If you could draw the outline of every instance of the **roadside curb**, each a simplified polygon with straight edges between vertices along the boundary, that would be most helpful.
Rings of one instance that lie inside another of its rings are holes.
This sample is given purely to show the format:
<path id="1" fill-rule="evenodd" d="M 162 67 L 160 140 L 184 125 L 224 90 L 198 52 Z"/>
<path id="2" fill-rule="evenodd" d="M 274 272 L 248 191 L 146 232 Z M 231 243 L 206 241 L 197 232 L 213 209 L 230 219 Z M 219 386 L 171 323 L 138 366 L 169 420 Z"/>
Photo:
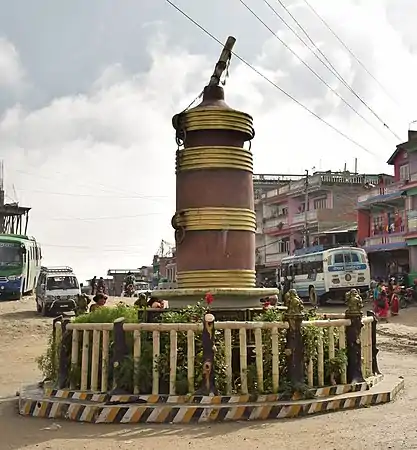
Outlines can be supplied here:
<path id="1" fill-rule="evenodd" d="M 68 420 L 93 423 L 155 423 L 164 424 L 175 423 L 179 424 L 247 420 L 269 420 L 302 417 L 310 415 L 371 406 L 393 401 L 404 386 L 404 380 L 399 377 L 379 383 L 368 391 L 351 392 L 328 397 L 305 400 L 258 402 L 208 404 L 200 403 L 156 403 L 152 404 L 128 403 L 112 405 L 84 400 L 44 397 L 43 391 L 23 391 L 19 399 L 19 414 L 26 416 Z"/>
<path id="2" fill-rule="evenodd" d="M 296 400 L 301 400 L 299 393 L 294 394 L 291 399 L 285 398 L 285 394 L 269 394 L 263 395 L 259 394 L 245 395 L 219 396 L 183 395 L 115 395 L 103 393 L 95 393 L 65 389 L 54 389 L 50 387 L 44 387 L 44 397 L 49 398 L 81 400 L 110 404 L 114 403 L 173 404 L 226 404 L 249 403 L 259 403 Z M 339 385 L 317 388 L 313 388 L 309 390 L 312 397 L 319 398 L 345 394 L 353 392 L 358 392 L 367 391 L 374 386 L 383 380 L 384 376 L 381 374 L 367 378 L 365 382 L 353 384 Z"/>

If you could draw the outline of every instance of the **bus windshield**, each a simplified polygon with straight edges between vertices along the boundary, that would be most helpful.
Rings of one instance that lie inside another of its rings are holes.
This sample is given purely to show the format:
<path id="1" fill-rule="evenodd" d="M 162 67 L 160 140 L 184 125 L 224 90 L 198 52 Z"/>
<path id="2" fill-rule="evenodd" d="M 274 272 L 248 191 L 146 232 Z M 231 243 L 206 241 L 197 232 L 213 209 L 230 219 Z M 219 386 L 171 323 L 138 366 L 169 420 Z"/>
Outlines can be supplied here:
<path id="1" fill-rule="evenodd" d="M 363 263 L 365 258 L 364 257 L 360 252 L 356 251 L 343 251 L 334 254 L 334 263 L 335 265 L 340 264 L 354 264 Z"/>
<path id="2" fill-rule="evenodd" d="M 78 285 L 77 278 L 73 276 L 52 276 L 54 277 L 49 277 L 48 276 L 46 289 L 49 290 L 58 290 L 77 289 Z"/>
<path id="3" fill-rule="evenodd" d="M 22 251 L 19 243 L 4 242 L 0 242 L 0 267 L 16 267 L 22 265 Z"/>

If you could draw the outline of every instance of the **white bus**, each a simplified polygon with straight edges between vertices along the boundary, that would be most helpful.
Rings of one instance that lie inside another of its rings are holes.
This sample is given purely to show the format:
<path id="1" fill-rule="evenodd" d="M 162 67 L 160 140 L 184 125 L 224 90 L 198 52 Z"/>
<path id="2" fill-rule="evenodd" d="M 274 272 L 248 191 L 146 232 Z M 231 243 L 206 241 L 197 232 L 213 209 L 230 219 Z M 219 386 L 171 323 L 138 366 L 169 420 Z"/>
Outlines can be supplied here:
<path id="1" fill-rule="evenodd" d="M 284 257 L 281 262 L 280 281 L 284 282 L 285 278 L 292 280 L 292 287 L 296 289 L 301 298 L 307 298 L 313 304 L 319 303 L 324 304 L 329 300 L 344 300 L 346 292 L 353 288 L 358 289 L 362 294 L 370 289 L 370 270 L 366 253 L 363 249 L 354 247 L 339 247 L 302 255 Z"/>

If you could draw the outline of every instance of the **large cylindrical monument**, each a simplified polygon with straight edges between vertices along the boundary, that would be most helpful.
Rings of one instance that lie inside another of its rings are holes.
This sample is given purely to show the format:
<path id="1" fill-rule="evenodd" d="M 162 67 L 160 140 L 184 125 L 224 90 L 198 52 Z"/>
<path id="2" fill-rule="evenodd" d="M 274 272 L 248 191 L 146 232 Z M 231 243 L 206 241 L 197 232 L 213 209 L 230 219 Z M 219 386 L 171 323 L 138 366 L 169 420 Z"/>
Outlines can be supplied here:
<path id="1" fill-rule="evenodd" d="M 243 146 L 254 137 L 253 120 L 248 114 L 232 109 L 224 102 L 224 89 L 217 85 L 205 87 L 201 104 L 175 118 L 178 137 L 183 140 L 184 148 L 177 150 L 176 167 L 176 213 L 172 222 L 176 230 L 177 288 L 214 287 L 255 288 L 255 241 L 256 219 L 254 209 L 253 180 L 253 164 L 251 151 Z"/>
<path id="2" fill-rule="evenodd" d="M 173 120 L 178 148 L 176 156 L 176 211 L 171 223 L 175 231 L 177 275 L 177 290 L 160 292 L 169 297 L 196 297 L 200 293 L 211 291 L 228 298 L 252 299 L 252 303 L 258 301 L 261 295 L 270 293 L 255 287 L 255 242 L 256 220 L 254 208 L 253 177 L 253 160 L 249 142 L 254 138 L 253 119 L 249 114 L 233 109 L 227 105 L 224 99 L 224 89 L 220 85 L 220 78 L 230 59 L 235 38 L 229 37 L 209 83 L 204 89 L 201 103 L 194 108 L 186 110 L 174 116 Z M 242 300 L 242 307 L 250 305 Z"/>

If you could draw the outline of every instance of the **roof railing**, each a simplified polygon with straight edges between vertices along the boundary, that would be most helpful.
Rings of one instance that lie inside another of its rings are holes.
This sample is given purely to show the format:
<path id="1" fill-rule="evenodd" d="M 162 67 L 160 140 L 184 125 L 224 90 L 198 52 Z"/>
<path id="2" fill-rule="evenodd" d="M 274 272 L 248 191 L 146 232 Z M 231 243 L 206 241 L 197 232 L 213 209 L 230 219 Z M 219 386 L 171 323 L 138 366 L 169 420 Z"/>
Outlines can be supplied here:
<path id="1" fill-rule="evenodd" d="M 73 273 L 73 269 L 71 267 L 67 266 L 47 266 L 49 267 L 42 266 L 41 268 L 41 272 L 54 273 L 69 273 L 69 272 Z"/>

